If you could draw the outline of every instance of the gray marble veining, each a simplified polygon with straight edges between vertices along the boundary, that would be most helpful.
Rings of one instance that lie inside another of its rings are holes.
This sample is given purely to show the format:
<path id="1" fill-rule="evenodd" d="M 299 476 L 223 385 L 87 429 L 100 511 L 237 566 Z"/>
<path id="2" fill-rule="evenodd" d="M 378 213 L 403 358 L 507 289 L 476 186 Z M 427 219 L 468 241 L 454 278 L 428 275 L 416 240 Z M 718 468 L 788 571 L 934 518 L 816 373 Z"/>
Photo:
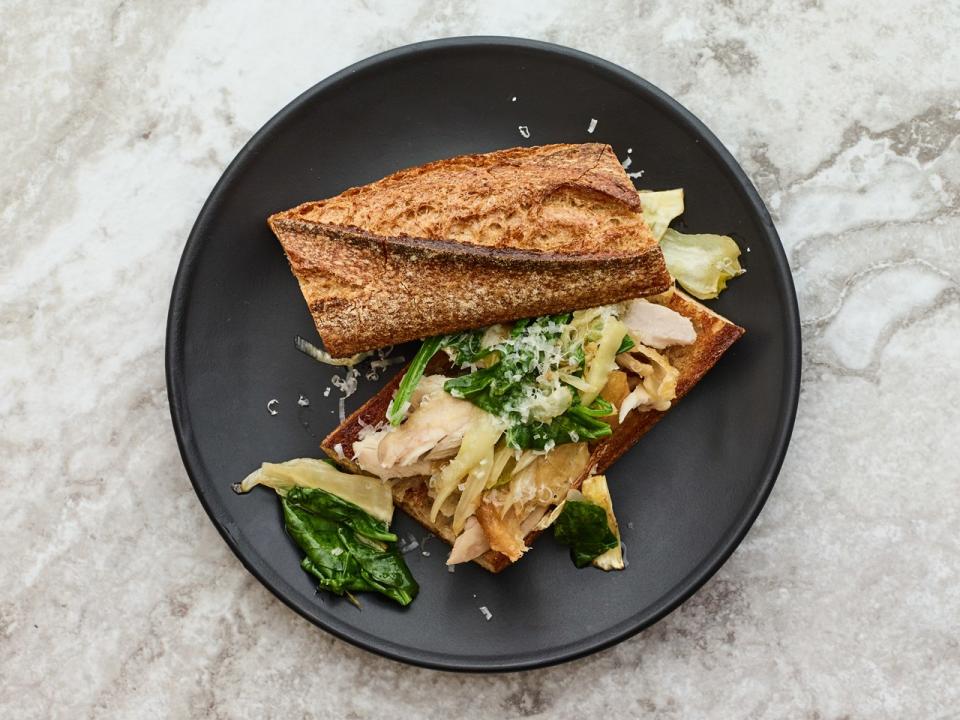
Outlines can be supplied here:
<path id="1" fill-rule="evenodd" d="M 666 718 L 955 718 L 960 706 L 960 387 L 960 6 L 944 3 L 879 0 L 713 0 L 707 3 L 550 1 L 469 3 L 409 1 L 254 4 L 97 1 L 71 4 L 3 3 L 0 14 L 0 450 L 6 472 L 0 488 L 4 519 L 0 526 L 0 717 L 86 717 L 517 717 L 643 716 Z M 460 34 L 517 34 L 575 46 L 622 64 L 668 91 L 704 120 L 732 150 L 759 188 L 775 217 L 795 275 L 803 320 L 805 364 L 797 428 L 780 480 L 756 526 L 726 566 L 686 605 L 650 630 L 604 653 L 560 667 L 511 676 L 458 676 L 399 666 L 332 639 L 290 612 L 244 570 L 217 535 L 189 487 L 169 425 L 162 364 L 163 331 L 170 287 L 185 237 L 212 184 L 243 142 L 283 104 L 319 79 L 362 57 L 410 41 Z"/>

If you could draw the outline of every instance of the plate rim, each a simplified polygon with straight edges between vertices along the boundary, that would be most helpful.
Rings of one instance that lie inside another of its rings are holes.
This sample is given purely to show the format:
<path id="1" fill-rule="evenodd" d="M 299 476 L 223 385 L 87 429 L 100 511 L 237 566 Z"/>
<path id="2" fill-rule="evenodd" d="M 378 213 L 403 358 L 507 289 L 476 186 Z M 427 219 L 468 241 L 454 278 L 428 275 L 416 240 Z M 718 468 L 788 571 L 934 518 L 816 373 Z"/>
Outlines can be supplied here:
<path id="1" fill-rule="evenodd" d="M 776 481 L 790 443 L 798 407 L 802 357 L 802 342 L 798 303 L 793 279 L 782 243 L 768 211 L 751 180 L 733 156 L 707 126 L 680 103 L 648 81 L 629 70 L 597 56 L 565 46 L 539 40 L 506 36 L 458 36 L 424 41 L 393 48 L 358 61 L 314 84 L 283 107 L 249 138 L 223 172 L 200 209 L 184 247 L 172 287 L 165 334 L 165 376 L 171 419 L 181 459 L 196 495 L 215 528 L 244 567 L 277 598 L 304 619 L 350 644 L 398 662 L 436 670 L 468 672 L 503 672 L 529 670 L 571 661 L 607 649 L 654 625 L 691 598 L 726 563 L 756 521 Z M 280 576 L 268 577 L 273 568 L 254 567 L 241 540 L 202 492 L 200 476 L 213 477 L 203 467 L 189 415 L 185 383 L 179 363 L 183 356 L 185 318 L 190 302 L 190 279 L 204 243 L 201 232 L 206 214 L 233 182 L 233 175 L 260 143 L 266 141 L 289 114 L 336 84 L 361 71 L 423 53 L 462 48 L 526 50 L 580 62 L 612 76 L 658 102 L 706 144 L 740 186 L 771 245 L 773 264 L 784 299 L 784 310 L 790 321 L 785 329 L 784 384 L 785 406 L 753 503 L 710 553 L 665 594 L 644 620 L 629 619 L 576 643 L 534 653 L 532 658 L 515 653 L 512 659 L 475 658 L 407 648 L 298 605 L 282 591 Z"/>

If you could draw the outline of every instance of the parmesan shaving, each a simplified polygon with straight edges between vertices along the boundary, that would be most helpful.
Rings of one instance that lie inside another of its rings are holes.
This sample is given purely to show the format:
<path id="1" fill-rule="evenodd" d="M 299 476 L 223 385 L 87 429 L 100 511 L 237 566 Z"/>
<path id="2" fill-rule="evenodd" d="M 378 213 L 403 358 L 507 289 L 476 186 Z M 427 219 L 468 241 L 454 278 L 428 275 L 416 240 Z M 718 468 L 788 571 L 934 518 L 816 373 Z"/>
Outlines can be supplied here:
<path id="1" fill-rule="evenodd" d="M 297 334 L 294 342 L 295 346 L 298 350 L 319 362 L 330 365 L 352 367 L 371 355 L 371 352 L 365 352 L 356 354 L 347 358 L 334 358 L 327 352 L 319 348 Z"/>

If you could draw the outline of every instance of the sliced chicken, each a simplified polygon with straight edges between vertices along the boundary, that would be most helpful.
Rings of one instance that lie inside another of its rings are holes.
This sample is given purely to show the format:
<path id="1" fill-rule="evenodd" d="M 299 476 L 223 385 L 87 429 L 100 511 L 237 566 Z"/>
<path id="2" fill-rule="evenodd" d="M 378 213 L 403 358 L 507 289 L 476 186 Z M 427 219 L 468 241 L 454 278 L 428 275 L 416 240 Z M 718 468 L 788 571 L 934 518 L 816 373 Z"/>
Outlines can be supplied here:
<path id="1" fill-rule="evenodd" d="M 481 525 L 472 515 L 466 522 L 462 533 L 456 538 L 446 564 L 452 565 L 470 561 L 478 557 L 491 548 Z"/>
<path id="2" fill-rule="evenodd" d="M 422 377 L 411 395 L 410 402 L 410 408 L 415 409 L 419 407 L 424 397 L 435 394 L 442 389 L 444 384 L 449 378 L 443 375 L 431 375 Z"/>
<path id="3" fill-rule="evenodd" d="M 447 561 L 448 566 L 470 561 L 475 559 L 490 549 L 491 545 L 483 529 L 475 515 L 467 519 L 462 533 L 456 539 Z M 546 507 L 542 506 L 536 508 L 524 519 L 515 532 L 521 543 L 528 533 L 535 529 L 546 514 Z"/>
<path id="4" fill-rule="evenodd" d="M 449 434 L 438 442 L 425 456 L 424 459 L 429 460 L 439 460 L 451 458 L 455 456 L 463 438 L 463 432 L 456 432 L 458 433 Z"/>
<path id="5" fill-rule="evenodd" d="M 364 438 L 354 443 L 353 447 L 354 459 L 363 471 L 377 476 L 384 480 L 433 474 L 433 464 L 427 460 L 423 460 L 404 466 L 395 466 L 388 468 L 380 463 L 378 455 L 378 447 L 383 438 L 390 430 L 384 429 L 368 435 Z"/>
<path id="6" fill-rule="evenodd" d="M 378 460 L 383 467 L 407 466 L 422 460 L 428 453 L 432 459 L 454 456 L 465 431 L 484 412 L 468 401 L 452 397 L 442 389 L 445 378 L 438 376 L 430 376 L 422 379 L 413 395 L 417 406 L 412 405 L 406 421 L 398 427 L 389 429 L 379 443 Z"/>
<path id="7" fill-rule="evenodd" d="M 657 349 L 661 349 L 675 345 L 688 345 L 696 341 L 696 333 L 692 323 L 689 319 L 669 308 L 640 299 L 629 301 L 623 321 L 631 332 L 643 344 Z"/>
<path id="8" fill-rule="evenodd" d="M 642 377 L 652 374 L 653 370 L 653 366 L 642 362 L 634 357 L 629 351 L 616 356 L 616 361 L 618 365 Z"/>
<path id="9" fill-rule="evenodd" d="M 644 409 L 654 404 L 654 400 L 646 390 L 643 385 L 637 385 L 626 397 L 623 401 L 620 407 L 618 417 L 618 422 L 622 423 L 630 411 L 636 408 Z"/>

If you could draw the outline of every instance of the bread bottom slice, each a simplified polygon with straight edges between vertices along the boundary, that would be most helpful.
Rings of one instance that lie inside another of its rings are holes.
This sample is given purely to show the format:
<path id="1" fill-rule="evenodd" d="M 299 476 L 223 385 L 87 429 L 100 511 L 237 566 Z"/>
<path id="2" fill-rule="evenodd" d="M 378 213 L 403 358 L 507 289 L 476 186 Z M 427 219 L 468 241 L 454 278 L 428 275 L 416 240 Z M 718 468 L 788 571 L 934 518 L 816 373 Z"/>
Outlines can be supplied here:
<path id="1" fill-rule="evenodd" d="M 679 373 L 674 404 L 689 392 L 732 344 L 744 334 L 744 329 L 710 310 L 692 298 L 677 290 L 672 291 L 647 299 L 672 309 L 690 319 L 697 333 L 697 340 L 689 346 L 675 346 L 662 351 Z M 363 472 L 352 460 L 350 451 L 365 426 L 378 424 L 384 421 L 389 403 L 406 370 L 399 373 L 376 395 L 351 415 L 321 443 L 321 447 L 332 459 L 358 473 Z M 651 410 L 644 412 L 631 412 L 609 437 L 590 445 L 591 454 L 587 469 L 572 483 L 571 488 L 579 488 L 588 475 L 604 473 L 618 458 L 628 450 L 668 412 Z M 450 518 L 438 516 L 436 523 L 430 520 L 431 500 L 427 493 L 426 476 L 399 483 L 394 488 L 394 502 L 425 528 L 451 545 L 455 539 Z M 498 573 L 512 563 L 508 557 L 491 549 L 474 560 L 488 571 Z M 441 354 L 432 360 L 426 373 L 441 372 L 446 365 L 446 358 Z M 530 547 L 540 531 L 533 531 L 525 537 L 526 546 Z"/>

